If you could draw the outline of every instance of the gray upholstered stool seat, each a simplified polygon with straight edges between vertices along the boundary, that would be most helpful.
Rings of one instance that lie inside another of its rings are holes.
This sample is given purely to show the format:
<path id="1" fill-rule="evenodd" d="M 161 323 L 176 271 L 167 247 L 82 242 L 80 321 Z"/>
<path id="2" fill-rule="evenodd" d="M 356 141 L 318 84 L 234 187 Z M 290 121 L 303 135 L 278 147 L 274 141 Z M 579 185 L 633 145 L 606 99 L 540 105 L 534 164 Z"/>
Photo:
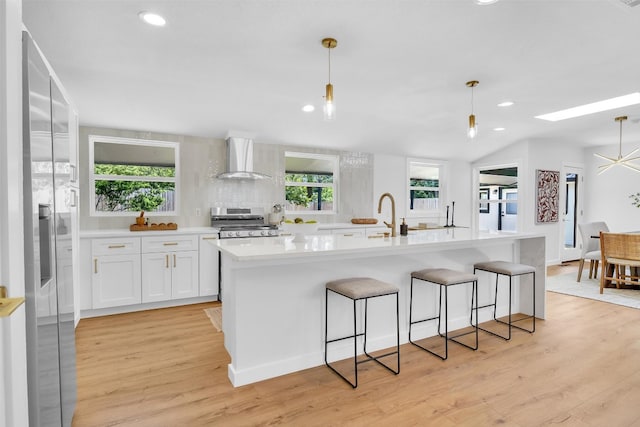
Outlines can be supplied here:
<path id="1" fill-rule="evenodd" d="M 471 323 L 473 331 L 460 333 L 453 336 L 449 336 L 448 329 L 448 288 L 451 286 L 472 283 L 472 294 L 477 302 L 477 282 L 478 278 L 474 274 L 443 268 L 430 268 L 412 272 L 411 275 L 409 326 L 409 341 L 414 345 L 444 360 L 448 359 L 448 341 L 452 341 L 464 346 L 473 350 L 478 350 L 477 305 L 473 305 L 474 300 L 472 296 L 471 314 L 470 319 L 473 320 L 473 311 L 476 310 L 476 324 Z M 413 320 L 413 301 L 414 279 L 439 285 L 438 310 L 438 315 L 431 317 L 418 320 Z M 438 335 L 444 339 L 444 355 L 438 353 L 416 342 L 412 337 L 412 327 L 414 324 L 433 320 L 437 320 L 438 328 Z M 475 333 L 475 345 L 472 346 L 457 340 L 455 338 Z M 442 314 L 443 304 L 444 306 L 444 334 L 441 330 Z M 444 304 L 442 302 L 443 292 L 441 291 L 444 287 Z"/>
<path id="2" fill-rule="evenodd" d="M 358 384 L 358 364 L 370 361 L 374 361 L 397 375 L 400 371 L 399 315 L 399 289 L 394 285 L 368 277 L 357 277 L 331 281 L 326 283 L 325 298 L 325 364 L 355 389 Z M 396 295 L 396 350 L 384 354 L 373 356 L 367 351 L 367 337 L 368 299 L 387 296 Z M 353 334 L 333 339 L 328 339 L 328 321 L 329 291 L 353 300 Z M 346 339 L 354 339 L 354 375 L 355 379 L 353 382 L 331 365 L 328 361 L 328 344 Z M 356 314 L 356 302 L 364 299 L 364 323 L 363 332 L 357 333 Z M 360 335 L 364 338 L 363 351 L 366 358 L 358 361 L 357 346 L 357 339 Z M 397 370 L 379 360 L 392 355 L 397 355 Z"/>
<path id="3" fill-rule="evenodd" d="M 412 272 L 410 277 L 442 285 L 452 285 L 472 282 L 477 280 L 477 276 L 473 274 L 442 268 L 432 268 Z"/>
<path id="4" fill-rule="evenodd" d="M 506 340 L 510 340 L 512 327 L 531 333 L 535 332 L 535 267 L 529 265 L 505 261 L 487 261 L 474 264 L 474 273 L 478 270 L 496 274 L 495 291 L 494 303 L 479 306 L 480 309 L 489 307 L 493 307 L 493 319 L 497 322 L 508 326 L 508 331 L 507 335 L 502 335 L 493 331 L 480 327 L 479 329 Z M 512 278 L 515 276 L 528 275 L 533 274 L 532 289 L 532 315 L 519 318 L 520 319 L 512 320 Z M 500 275 L 509 276 L 509 300 L 508 304 L 509 310 L 507 323 L 498 319 L 496 315 L 498 298 L 498 280 Z M 532 319 L 532 329 L 527 329 L 514 324 L 514 322 L 518 322 L 527 319 Z"/>
<path id="5" fill-rule="evenodd" d="M 357 278 L 351 278 L 343 279 L 327 282 L 326 288 L 351 299 L 360 299 L 386 295 L 399 292 L 399 290 L 396 286 L 375 279 L 364 277 L 359 277 Z"/>
<path id="6" fill-rule="evenodd" d="M 486 262 L 481 262 L 474 264 L 474 269 L 497 273 L 498 274 L 515 276 L 524 274 L 535 273 L 535 268 L 529 265 L 522 264 L 504 261 L 488 261 Z"/>

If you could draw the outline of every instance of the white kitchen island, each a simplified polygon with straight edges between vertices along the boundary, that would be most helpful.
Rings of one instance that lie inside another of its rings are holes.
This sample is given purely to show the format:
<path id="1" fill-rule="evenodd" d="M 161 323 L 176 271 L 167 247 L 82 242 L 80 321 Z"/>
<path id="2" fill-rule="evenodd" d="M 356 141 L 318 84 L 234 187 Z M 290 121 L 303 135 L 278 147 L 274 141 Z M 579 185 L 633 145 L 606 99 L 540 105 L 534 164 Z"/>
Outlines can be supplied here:
<path id="1" fill-rule="evenodd" d="M 325 285 L 327 281 L 350 277 L 371 277 L 394 284 L 400 288 L 400 342 L 408 343 L 408 318 L 410 273 L 415 270 L 434 267 L 443 267 L 473 272 L 473 263 L 490 260 L 501 260 L 525 263 L 536 267 L 536 317 L 545 318 L 545 236 L 519 233 L 475 233 L 463 227 L 412 232 L 407 236 L 391 238 L 354 237 L 338 235 L 307 235 L 304 243 L 293 243 L 293 236 L 249 239 L 234 239 L 211 241 L 221 252 L 224 345 L 232 358 L 227 372 L 233 385 L 239 386 L 324 364 Z M 370 300 L 370 309 L 368 346 L 373 350 L 395 346 L 395 304 L 384 298 Z M 449 330 L 469 326 L 469 309 L 471 302 L 471 287 L 457 286 L 449 291 Z M 351 301 L 337 296 L 330 303 L 329 322 L 330 338 L 350 330 L 352 323 Z M 531 275 L 514 280 L 513 312 L 531 313 Z M 423 309 L 413 317 L 436 314 L 437 286 L 423 285 L 414 289 L 414 298 L 418 298 Z M 479 305 L 490 303 L 495 279 L 479 271 Z M 331 360 L 349 357 L 353 352 L 352 341 L 347 340 L 330 348 Z M 437 333 L 435 322 L 427 322 L 413 326 L 415 338 L 432 336 Z M 501 282 L 498 316 L 507 315 L 508 282 Z M 492 309 L 483 309 L 479 315 L 480 322 L 491 319 Z M 425 363 L 431 363 L 431 358 L 425 356 Z"/>

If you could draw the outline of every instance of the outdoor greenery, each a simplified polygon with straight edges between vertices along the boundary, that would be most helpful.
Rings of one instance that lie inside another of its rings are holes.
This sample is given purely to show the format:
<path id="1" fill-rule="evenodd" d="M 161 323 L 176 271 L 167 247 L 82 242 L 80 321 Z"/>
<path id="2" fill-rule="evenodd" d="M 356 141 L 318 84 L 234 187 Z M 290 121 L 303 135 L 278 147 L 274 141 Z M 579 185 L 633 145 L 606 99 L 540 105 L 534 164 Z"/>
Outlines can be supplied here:
<path id="1" fill-rule="evenodd" d="M 632 205 L 636 206 L 636 207 L 640 208 L 640 192 L 628 196 L 632 199 Z"/>
<path id="2" fill-rule="evenodd" d="M 420 179 L 410 178 L 410 186 L 412 187 L 439 188 L 439 180 Z M 438 198 L 439 194 L 439 190 L 418 190 L 411 188 L 411 199 L 416 198 L 420 199 L 427 198 Z"/>
<path id="3" fill-rule="evenodd" d="M 119 179 L 95 179 L 95 210 L 115 212 L 155 211 L 166 201 L 165 193 L 175 190 L 175 182 L 141 181 L 135 179 L 135 177 L 174 177 L 176 169 L 167 167 L 96 164 L 94 168 L 96 176 L 118 176 Z"/>
<path id="4" fill-rule="evenodd" d="M 308 186 L 293 185 L 285 185 L 285 192 L 286 200 L 293 204 L 300 206 L 308 206 L 312 203 L 317 203 L 319 211 L 323 202 L 333 202 L 333 187 L 328 187 L 314 186 L 313 183 L 333 183 L 333 175 L 310 174 L 292 173 L 287 173 L 285 179 L 287 183 L 293 182 L 300 183 L 308 183 L 313 184 Z"/>

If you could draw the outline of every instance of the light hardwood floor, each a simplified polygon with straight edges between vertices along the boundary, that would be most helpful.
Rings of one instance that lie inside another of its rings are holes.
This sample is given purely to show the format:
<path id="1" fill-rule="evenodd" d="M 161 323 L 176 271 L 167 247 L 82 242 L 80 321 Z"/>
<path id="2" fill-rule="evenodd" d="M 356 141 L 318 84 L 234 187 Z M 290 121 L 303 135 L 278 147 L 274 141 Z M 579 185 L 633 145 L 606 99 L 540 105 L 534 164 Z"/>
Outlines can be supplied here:
<path id="1" fill-rule="evenodd" d="M 640 329 L 638 325 L 640 311 L 615 305 L 547 292 L 547 320 L 537 322 L 537 332 L 531 335 L 517 330 L 509 343 L 481 332 L 479 350 L 475 352 L 454 344 L 449 345 L 450 357 L 444 362 L 408 344 L 401 347 L 401 372 L 397 377 L 375 364 L 361 364 L 360 386 L 355 391 L 324 366 L 237 388 L 232 387 L 227 377 L 228 356 L 223 346 L 223 334 L 216 331 L 202 309 L 218 303 L 195 305 L 82 320 L 77 330 L 78 401 L 73 426 L 218 426 L 286 425 L 297 426 L 360 425 L 387 426 L 391 425 L 478 426 L 499 424 L 510 426 L 534 426 L 558 424 L 565 426 L 640 426 Z M 550 274 L 566 273 L 565 266 Z"/>

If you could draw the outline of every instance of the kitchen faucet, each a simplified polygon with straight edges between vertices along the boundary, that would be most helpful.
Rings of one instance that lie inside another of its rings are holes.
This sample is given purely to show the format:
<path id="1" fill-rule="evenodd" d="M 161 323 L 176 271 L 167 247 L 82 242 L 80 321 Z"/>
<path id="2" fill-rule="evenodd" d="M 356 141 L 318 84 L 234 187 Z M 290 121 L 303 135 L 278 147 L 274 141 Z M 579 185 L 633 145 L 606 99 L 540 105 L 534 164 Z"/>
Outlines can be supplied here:
<path id="1" fill-rule="evenodd" d="M 386 226 L 391 229 L 391 237 L 396 237 L 396 224 L 395 205 L 395 201 L 392 195 L 388 192 L 382 194 L 379 200 L 378 209 L 378 213 L 381 213 L 382 202 L 385 197 L 389 198 L 391 202 L 392 212 L 392 220 L 391 225 L 385 221 L 383 221 Z"/>

